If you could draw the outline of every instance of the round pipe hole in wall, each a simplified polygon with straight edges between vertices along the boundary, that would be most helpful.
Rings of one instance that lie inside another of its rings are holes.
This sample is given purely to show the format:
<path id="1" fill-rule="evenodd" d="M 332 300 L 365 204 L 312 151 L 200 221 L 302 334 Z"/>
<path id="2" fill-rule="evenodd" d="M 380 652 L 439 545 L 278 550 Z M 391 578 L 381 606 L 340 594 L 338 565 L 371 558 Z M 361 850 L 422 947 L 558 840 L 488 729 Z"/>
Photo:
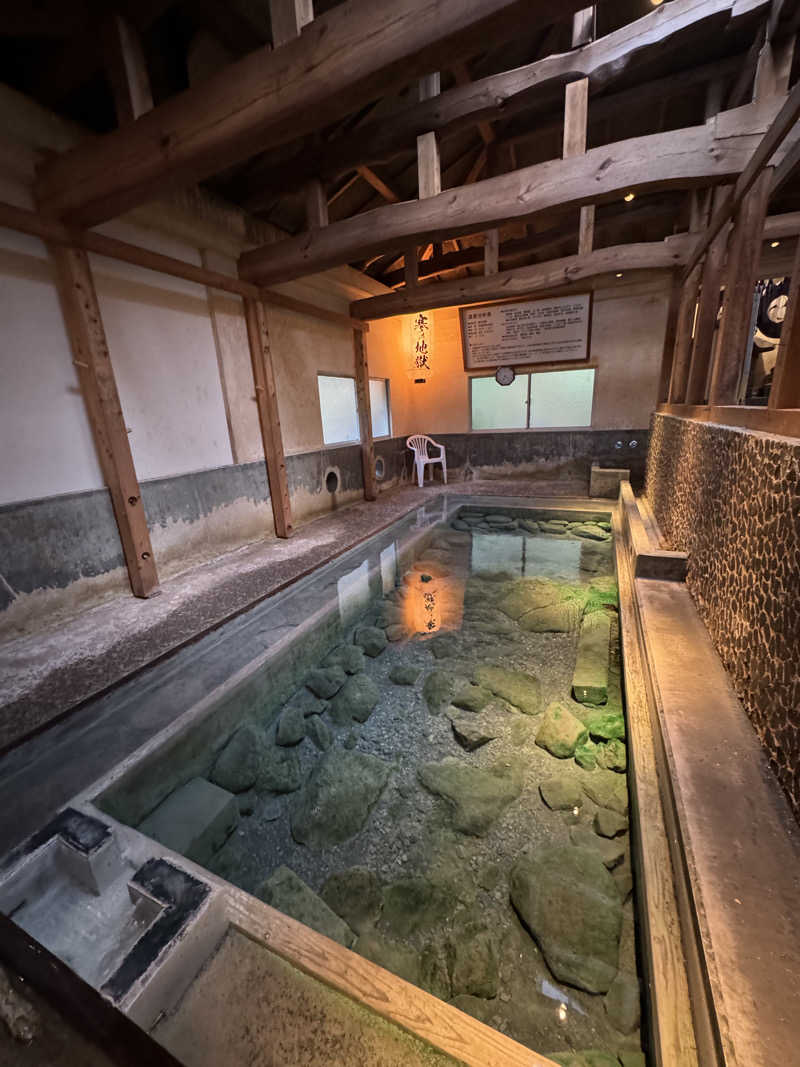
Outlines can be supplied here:
<path id="1" fill-rule="evenodd" d="M 337 470 L 333 468 L 329 468 L 325 475 L 324 483 L 327 492 L 334 494 L 338 491 L 340 482 L 339 474 Z"/>
<path id="2" fill-rule="evenodd" d="M 379 456 L 375 460 L 375 476 L 378 481 L 383 480 L 386 472 L 384 458 Z"/>

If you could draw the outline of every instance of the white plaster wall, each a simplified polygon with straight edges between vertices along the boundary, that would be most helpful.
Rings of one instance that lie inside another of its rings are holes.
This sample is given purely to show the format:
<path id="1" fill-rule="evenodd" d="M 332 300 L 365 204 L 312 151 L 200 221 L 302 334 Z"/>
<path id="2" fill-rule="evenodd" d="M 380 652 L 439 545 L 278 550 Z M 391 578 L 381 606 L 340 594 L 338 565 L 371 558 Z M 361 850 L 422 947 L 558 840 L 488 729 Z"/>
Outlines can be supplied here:
<path id="1" fill-rule="evenodd" d="M 0 228 L 0 504 L 102 487 L 103 481 L 64 324 L 52 267 L 45 246 L 38 240 Z"/>
<path id="2" fill-rule="evenodd" d="M 124 415 L 137 474 L 143 480 L 221 466 L 233 463 L 206 290 L 204 286 L 158 274 L 128 264 L 92 255 L 90 259 Z M 101 228 L 110 235 L 200 266 L 200 254 L 196 249 L 161 234 L 118 221 Z"/>

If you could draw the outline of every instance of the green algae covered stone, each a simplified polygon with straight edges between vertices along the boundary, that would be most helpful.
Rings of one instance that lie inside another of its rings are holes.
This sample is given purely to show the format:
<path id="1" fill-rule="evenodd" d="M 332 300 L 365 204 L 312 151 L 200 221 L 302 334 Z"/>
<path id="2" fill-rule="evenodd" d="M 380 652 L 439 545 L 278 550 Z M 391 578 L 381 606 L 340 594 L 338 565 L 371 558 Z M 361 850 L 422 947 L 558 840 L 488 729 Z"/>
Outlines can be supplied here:
<path id="1" fill-rule="evenodd" d="M 573 715 L 564 702 L 554 701 L 548 707 L 535 739 L 537 745 L 545 749 L 557 758 L 567 758 L 573 755 L 577 746 L 585 742 L 589 734 L 583 723 Z"/>

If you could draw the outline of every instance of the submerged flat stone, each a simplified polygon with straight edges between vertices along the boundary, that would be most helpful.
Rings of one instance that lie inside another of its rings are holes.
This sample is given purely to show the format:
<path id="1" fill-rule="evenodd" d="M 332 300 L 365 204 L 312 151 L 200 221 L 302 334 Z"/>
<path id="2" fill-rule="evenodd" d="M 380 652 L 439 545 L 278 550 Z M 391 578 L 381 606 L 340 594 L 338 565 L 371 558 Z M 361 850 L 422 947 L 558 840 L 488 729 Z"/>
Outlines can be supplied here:
<path id="1" fill-rule="evenodd" d="M 466 684 L 458 689 L 453 697 L 452 702 L 455 706 L 470 712 L 480 712 L 492 699 L 492 692 L 487 688 L 470 683 Z"/>
<path id="2" fill-rule="evenodd" d="M 583 803 L 583 794 L 579 784 L 571 778 L 564 776 L 557 776 L 542 782 L 539 787 L 540 793 L 546 805 L 552 810 L 570 810 L 581 807 Z"/>
<path id="3" fill-rule="evenodd" d="M 266 903 L 301 923 L 348 948 L 352 946 L 356 938 L 354 933 L 349 927 L 296 873 L 286 866 L 280 866 L 257 889 L 254 895 Z"/>
<path id="4" fill-rule="evenodd" d="M 503 667 L 483 664 L 476 667 L 473 678 L 475 683 L 488 689 L 496 695 L 516 707 L 525 714 L 536 715 L 541 711 L 542 704 L 540 683 L 536 677 L 523 672 L 508 669 Z"/>
<path id="5" fill-rule="evenodd" d="M 609 809 L 601 808 L 595 814 L 593 825 L 595 833 L 607 838 L 613 838 L 626 832 L 628 828 L 628 819 L 623 815 Z"/>
<path id="6" fill-rule="evenodd" d="M 570 527 L 570 533 L 577 537 L 590 540 L 603 542 L 610 540 L 610 534 L 598 525 L 593 523 L 582 523 Z"/>
<path id="7" fill-rule="evenodd" d="M 588 731 L 582 721 L 574 716 L 563 701 L 554 701 L 548 707 L 535 739 L 537 745 L 547 750 L 551 755 L 562 759 L 570 757 L 574 754 L 577 747 L 588 739 Z"/>
<path id="8" fill-rule="evenodd" d="M 490 721 L 482 716 L 471 713 L 465 713 L 454 707 L 447 710 L 447 714 L 450 719 L 454 735 L 463 748 L 468 751 L 473 751 L 495 739 L 500 734 L 495 720 Z"/>
<path id="9" fill-rule="evenodd" d="M 440 713 L 451 701 L 456 689 L 459 684 L 457 679 L 449 673 L 435 669 L 428 674 L 423 685 L 423 694 L 430 712 L 434 714 Z"/>
<path id="10" fill-rule="evenodd" d="M 511 872 L 511 898 L 513 905 L 541 948 L 548 966 L 556 979 L 593 993 L 607 993 L 617 973 L 622 919 L 622 907 L 615 882 L 594 850 L 569 845 L 544 848 L 517 860 Z"/>
<path id="11" fill-rule="evenodd" d="M 330 750 L 319 760 L 304 788 L 293 800 L 291 807 L 291 831 L 295 840 L 317 851 L 347 841 L 364 827 L 374 806 L 386 785 L 391 769 L 390 764 L 374 756 L 359 752 L 335 748 Z"/>
<path id="12" fill-rule="evenodd" d="M 441 762 L 425 764 L 418 771 L 419 780 L 429 791 L 446 799 L 451 804 L 453 828 L 473 836 L 483 836 L 508 805 L 518 798 L 522 790 L 523 776 L 519 767 L 502 765 L 489 769 L 475 767 L 458 758 L 447 758 Z"/>
<path id="13" fill-rule="evenodd" d="M 383 902 L 380 924 L 381 928 L 386 930 L 393 936 L 405 938 L 419 931 L 429 930 L 443 922 L 457 903 L 446 890 L 424 878 L 418 877 L 400 880 L 386 887 L 383 892 Z"/>
<path id="14" fill-rule="evenodd" d="M 203 778 L 194 778 L 171 793 L 142 822 L 138 828 L 141 832 L 195 862 L 205 866 L 222 846 L 238 824 L 239 810 L 236 796 Z"/>
<path id="15" fill-rule="evenodd" d="M 522 579 L 514 583 L 510 592 L 500 600 L 497 606 L 499 610 L 510 618 L 516 620 L 526 613 L 538 609 L 557 603 L 562 596 L 556 584 L 542 579 Z"/>
<path id="16" fill-rule="evenodd" d="M 421 672 L 421 668 L 416 666 L 411 665 L 397 664 L 391 670 L 389 676 L 390 681 L 395 685 L 412 686 L 415 684 Z"/>
<path id="17" fill-rule="evenodd" d="M 544 633 L 548 632 L 561 633 L 570 633 L 577 629 L 583 613 L 583 604 L 576 600 L 564 600 L 550 605 L 526 612 L 518 620 L 519 627 L 527 632 Z"/>
<path id="18" fill-rule="evenodd" d="M 596 611 L 584 617 L 579 637 L 576 664 L 573 676 L 572 687 L 573 697 L 581 703 L 595 705 L 606 704 L 608 697 L 608 670 L 610 631 L 611 623 L 608 613 L 604 611 Z"/>
<path id="19" fill-rule="evenodd" d="M 618 841 L 599 836 L 591 830 L 577 826 L 571 828 L 570 839 L 574 845 L 591 849 L 597 853 L 606 867 L 611 870 L 618 866 L 623 860 L 625 855 L 625 846 Z"/>
<path id="20" fill-rule="evenodd" d="M 625 744 L 620 739 L 614 739 L 606 742 L 598 747 L 597 761 L 598 765 L 607 769 L 621 773 L 625 772 L 627 765 L 627 753 Z"/>
<path id="21" fill-rule="evenodd" d="M 415 985 L 419 985 L 420 963 L 417 953 L 406 947 L 370 931 L 360 936 L 354 946 L 354 951 L 363 957 L 403 979 Z"/>
<path id="22" fill-rule="evenodd" d="M 625 778 L 613 772 L 597 768 L 598 769 L 582 778 L 582 787 L 587 796 L 596 803 L 599 807 L 606 808 L 626 816 L 628 812 L 628 796 Z"/>
<path id="23" fill-rule="evenodd" d="M 468 995 L 489 999 L 496 997 L 499 989 L 499 955 L 496 936 L 482 917 L 471 915 L 457 921 L 450 937 L 451 981 L 452 996 Z"/>
<path id="24" fill-rule="evenodd" d="M 302 714 L 306 717 L 322 715 L 327 709 L 328 705 L 326 701 L 321 699 L 316 696 L 308 689 L 304 688 L 292 697 L 287 707 L 298 707 L 302 710 Z"/>
<path id="25" fill-rule="evenodd" d="M 432 638 L 427 642 L 425 647 L 430 650 L 436 659 L 450 658 L 458 655 L 460 648 L 460 643 L 458 637 L 452 633 L 445 633 Z"/>
<path id="26" fill-rule="evenodd" d="M 641 995 L 639 983 L 635 975 L 620 972 L 615 979 L 604 999 L 604 1005 L 610 1022 L 621 1033 L 627 1035 L 637 1029 L 640 1023 L 641 1013 L 640 1005 Z"/>

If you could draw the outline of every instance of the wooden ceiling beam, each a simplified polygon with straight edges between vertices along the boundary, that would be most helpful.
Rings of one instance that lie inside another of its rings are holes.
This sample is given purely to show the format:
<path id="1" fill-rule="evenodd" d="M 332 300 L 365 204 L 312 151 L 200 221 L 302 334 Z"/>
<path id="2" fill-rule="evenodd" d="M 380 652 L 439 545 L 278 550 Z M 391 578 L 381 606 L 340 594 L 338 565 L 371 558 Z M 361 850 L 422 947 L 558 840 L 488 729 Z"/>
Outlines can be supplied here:
<path id="1" fill-rule="evenodd" d="M 327 126 L 363 103 L 430 71 L 444 51 L 455 61 L 479 50 L 486 39 L 509 39 L 522 25 L 543 24 L 571 13 L 581 0 L 540 0 L 533 8 L 527 0 L 471 0 L 470 4 L 423 0 L 395 0 L 390 20 L 382 6 L 370 0 L 348 0 L 314 20 L 299 37 L 272 51 L 262 48 L 230 65 L 200 84 L 160 104 L 129 127 L 78 146 L 44 165 L 36 184 L 36 198 L 45 213 L 85 226 L 95 225 L 176 188 L 197 182 L 251 156 L 255 149 L 265 150 Z"/>
<path id="2" fill-rule="evenodd" d="M 642 270 L 669 270 L 684 262 L 689 249 L 686 234 L 665 241 L 623 245 L 597 250 L 582 256 L 577 255 L 490 275 L 482 275 L 418 287 L 356 301 L 350 306 L 351 314 L 365 321 L 434 308 L 514 298 L 541 291 L 555 291 L 613 273 Z"/>
<path id="3" fill-rule="evenodd" d="M 661 59 L 665 48 L 673 49 L 679 62 L 686 34 L 712 35 L 723 31 L 733 17 L 736 0 L 673 0 L 635 22 L 569 53 L 548 56 L 517 69 L 490 76 L 449 90 L 434 99 L 412 104 L 391 115 L 362 124 L 355 132 L 322 145 L 305 146 L 279 166 L 267 154 L 234 188 L 235 198 L 252 211 L 259 210 L 277 194 L 295 189 L 298 182 L 317 174 L 332 182 L 360 164 L 385 163 L 414 146 L 417 136 L 433 130 L 450 134 L 485 121 L 505 120 L 532 107 L 543 110 L 561 105 L 563 86 L 570 81 L 588 76 L 592 95 L 599 92 L 634 66 L 645 70 L 647 57 L 656 52 Z M 767 9 L 766 0 L 757 7 Z"/>
<path id="4" fill-rule="evenodd" d="M 468 186 L 451 189 L 428 199 L 383 207 L 336 223 L 321 232 L 285 240 L 244 253 L 239 262 L 240 276 L 263 284 L 288 280 L 382 252 L 480 231 L 515 220 L 523 220 L 548 209 L 602 201 L 632 189 L 642 192 L 720 182 L 737 176 L 746 165 L 757 137 L 750 132 L 757 119 L 744 107 L 738 115 L 727 119 L 724 138 L 715 138 L 715 123 L 626 140 L 587 151 L 583 156 L 541 163 Z"/>

